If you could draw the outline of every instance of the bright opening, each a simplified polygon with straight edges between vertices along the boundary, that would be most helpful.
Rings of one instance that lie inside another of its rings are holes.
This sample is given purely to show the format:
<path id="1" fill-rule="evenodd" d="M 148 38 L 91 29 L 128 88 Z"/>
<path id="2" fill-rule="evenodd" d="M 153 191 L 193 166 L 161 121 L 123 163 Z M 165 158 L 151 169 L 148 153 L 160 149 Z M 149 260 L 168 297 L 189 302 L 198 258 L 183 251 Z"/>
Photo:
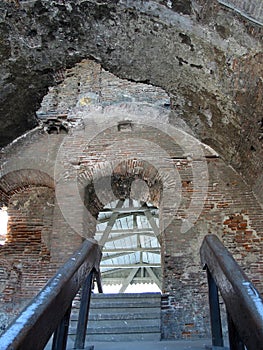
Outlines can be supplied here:
<path id="1" fill-rule="evenodd" d="M 7 231 L 8 218 L 7 207 L 2 207 L 0 210 L 0 243 L 1 245 L 5 244 Z"/>
<path id="2" fill-rule="evenodd" d="M 158 209 L 149 203 L 145 203 L 130 199 L 126 199 L 113 202 L 106 205 L 99 215 L 95 238 L 103 245 L 103 254 L 100 267 L 102 276 L 103 293 L 136 293 L 161 292 L 161 263 L 160 244 L 158 239 L 159 233 L 159 213 Z"/>

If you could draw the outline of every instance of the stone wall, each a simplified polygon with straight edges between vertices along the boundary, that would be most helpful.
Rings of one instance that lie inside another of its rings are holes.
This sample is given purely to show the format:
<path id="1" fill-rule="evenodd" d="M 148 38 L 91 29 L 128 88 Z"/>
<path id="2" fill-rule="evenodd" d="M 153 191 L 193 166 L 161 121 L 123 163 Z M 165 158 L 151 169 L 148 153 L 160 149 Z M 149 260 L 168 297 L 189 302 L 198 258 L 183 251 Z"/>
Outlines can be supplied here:
<path id="1" fill-rule="evenodd" d="M 163 291 L 168 295 L 162 311 L 162 333 L 164 339 L 203 337 L 209 334 L 209 325 L 206 276 L 200 263 L 199 250 L 204 236 L 209 233 L 215 233 L 233 254 L 258 288 L 262 293 L 262 226 L 263 212 L 250 188 L 234 170 L 226 164 L 214 150 L 198 141 L 182 119 L 169 108 L 169 98 L 163 90 L 149 85 L 132 83 L 118 78 L 87 59 L 73 69 L 64 72 L 65 79 L 45 97 L 38 116 L 43 125 L 3 150 L 2 177 L 0 181 L 1 199 L 7 205 L 11 215 L 7 242 L 0 250 L 1 258 L 5 260 L 5 270 L 1 273 L 2 283 L 7 283 L 1 292 L 4 317 L 9 318 L 8 309 L 13 315 L 24 303 L 24 298 L 35 294 L 44 282 L 80 244 L 83 238 L 92 237 L 96 226 L 96 215 L 103 206 L 116 199 L 137 195 L 137 199 L 148 200 L 160 208 L 160 231 L 163 277 Z M 9 250 L 11 243 L 20 246 L 14 258 Z M 141 191 L 131 192 L 132 183 L 142 186 Z M 17 192 L 17 180 L 24 186 Z M 7 286 L 16 284 L 16 289 Z M 34 277 L 40 276 L 36 284 Z M 56 190 L 55 199 L 52 188 Z M 172 115 L 173 124 L 169 124 Z"/>
<path id="2" fill-rule="evenodd" d="M 229 7 L 234 10 L 238 12 L 242 15 L 255 22 L 262 25 L 263 23 L 263 8 L 262 1 L 260 0 L 256 0 L 252 1 L 248 0 L 219 0 L 220 3 Z"/>
<path id="3" fill-rule="evenodd" d="M 0 246 L 0 259 L 1 263 L 0 268 L 0 297 L 1 306 L 0 318 L 3 331 L 7 323 L 6 320 L 12 319 L 21 308 L 30 301 L 54 273 L 54 269 L 50 263 L 50 239 L 52 235 L 54 192 L 51 188 L 29 186 L 31 187 L 17 188 L 15 193 L 10 195 L 8 203 L 8 228 L 5 245 Z"/>
<path id="4" fill-rule="evenodd" d="M 198 138 L 215 149 L 221 156 L 237 170 L 254 189 L 255 194 L 263 202 L 262 183 L 262 46 L 262 27 L 241 16 L 236 12 L 214 0 L 183 1 L 179 0 L 167 1 L 160 0 L 150 1 L 99 1 L 22 1 L 19 8 L 11 2 L 2 1 L 0 5 L 1 17 L 0 32 L 1 80 L 0 88 L 1 110 L 1 145 L 5 145 L 16 137 L 37 124 L 35 113 L 49 86 L 54 85 L 63 80 L 63 72 L 84 58 L 92 57 L 105 68 L 120 77 L 139 82 L 144 82 L 163 87 L 171 95 L 172 107 L 190 127 Z M 262 6 L 256 7 L 258 0 L 250 1 L 251 9 L 247 7 L 248 1 L 229 1 L 225 2 L 237 8 L 261 16 Z"/>

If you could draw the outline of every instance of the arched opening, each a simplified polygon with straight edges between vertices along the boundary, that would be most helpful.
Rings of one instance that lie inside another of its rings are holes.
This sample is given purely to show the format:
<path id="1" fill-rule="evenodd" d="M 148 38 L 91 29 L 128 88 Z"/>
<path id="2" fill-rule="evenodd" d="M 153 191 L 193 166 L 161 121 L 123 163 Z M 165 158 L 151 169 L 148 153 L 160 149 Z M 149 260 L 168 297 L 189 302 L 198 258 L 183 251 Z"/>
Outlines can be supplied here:
<path id="1" fill-rule="evenodd" d="M 85 190 L 84 201 L 87 209 L 96 219 L 93 236 L 102 247 L 103 255 L 101 265 L 102 281 L 104 293 L 130 293 L 161 292 L 163 267 L 161 263 L 162 259 L 161 238 L 159 211 L 163 189 L 163 185 L 156 169 L 145 161 L 123 161 L 113 169 L 112 174 L 107 176 L 101 176 L 87 184 Z"/>
<path id="2" fill-rule="evenodd" d="M 50 267 L 50 250 L 51 246 L 50 239 L 52 232 L 54 201 L 54 191 L 52 179 L 48 174 L 40 170 L 28 169 L 23 169 L 7 172 L 0 180 L 0 199 L 3 206 L 0 210 L 1 224 L 0 240 L 1 238 L 0 253 L 1 266 L 0 277 L 0 298 L 1 308 L 0 317 L 4 328 L 37 293 L 52 275 Z M 10 314 L 10 306 L 15 305 L 14 311 Z M 3 320 L 3 315 L 7 315 Z"/>
<path id="3" fill-rule="evenodd" d="M 136 200 L 129 198 L 114 201 L 105 206 L 99 213 L 95 237 L 103 246 L 103 253 L 101 265 L 101 269 L 103 288 L 105 293 L 122 293 L 129 292 L 133 293 L 154 292 L 161 292 L 162 286 L 161 259 L 161 250 L 159 234 L 159 212 L 158 208 L 149 203 Z"/>
<path id="4" fill-rule="evenodd" d="M 7 248 L 11 254 L 15 255 L 17 259 L 23 259 L 26 257 L 32 261 L 37 262 L 50 260 L 50 238 L 52 221 L 54 194 L 54 190 L 44 186 L 30 186 L 18 190 L 9 197 L 8 208 L 9 217 L 6 238 L 6 242 Z"/>
<path id="5" fill-rule="evenodd" d="M 5 244 L 7 231 L 8 221 L 8 217 L 7 206 L 2 206 L 2 208 L 0 208 L 0 245 L 1 245 Z"/>

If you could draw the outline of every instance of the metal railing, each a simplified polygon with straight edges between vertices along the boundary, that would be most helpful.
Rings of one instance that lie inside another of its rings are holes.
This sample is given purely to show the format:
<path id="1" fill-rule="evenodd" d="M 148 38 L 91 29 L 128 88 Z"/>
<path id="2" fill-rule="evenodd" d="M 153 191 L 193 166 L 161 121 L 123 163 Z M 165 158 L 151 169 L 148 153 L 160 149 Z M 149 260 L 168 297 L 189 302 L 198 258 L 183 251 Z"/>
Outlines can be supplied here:
<path id="1" fill-rule="evenodd" d="M 220 4 L 225 6 L 238 13 L 242 16 L 258 25 L 262 26 L 263 24 L 263 4 L 262 0 L 241 0 L 243 1 L 237 0 L 217 0 Z"/>
<path id="2" fill-rule="evenodd" d="M 59 269 L 57 273 L 6 330 L 0 338 L 0 350 L 42 350 L 45 346 L 53 334 L 52 350 L 66 350 L 69 323 L 71 311 L 72 301 L 82 286 L 82 291 L 77 329 L 77 333 L 74 347 L 78 349 L 84 349 L 85 339 L 93 277 L 97 279 L 99 292 L 102 292 L 100 280 L 99 266 L 101 258 L 101 250 L 96 241 L 85 240 L 81 246 L 63 266 Z"/>
<path id="3" fill-rule="evenodd" d="M 243 350 L 246 348 L 249 350 L 263 350 L 263 300 L 259 293 L 229 252 L 215 235 L 209 235 L 205 237 L 200 250 L 202 264 L 207 271 L 208 281 L 212 340 L 212 344 L 214 348 L 219 349 L 224 346 L 223 341 L 222 329 L 220 312 L 218 290 L 219 290 L 226 307 L 228 324 L 229 344 L 231 350 Z"/>

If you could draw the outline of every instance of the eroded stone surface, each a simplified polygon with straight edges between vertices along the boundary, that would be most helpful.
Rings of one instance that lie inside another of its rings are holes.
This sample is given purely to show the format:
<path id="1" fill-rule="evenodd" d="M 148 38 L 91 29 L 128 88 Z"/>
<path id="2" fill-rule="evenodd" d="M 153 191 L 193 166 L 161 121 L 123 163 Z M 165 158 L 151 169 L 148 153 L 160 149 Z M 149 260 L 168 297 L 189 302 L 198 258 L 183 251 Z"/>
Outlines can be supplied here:
<path id="1" fill-rule="evenodd" d="M 164 88 L 171 97 L 173 109 L 185 120 L 199 138 L 213 147 L 253 185 L 261 199 L 260 180 L 262 165 L 261 112 L 262 108 L 262 53 L 261 28 L 241 17 L 235 12 L 221 5 L 216 1 L 206 2 L 202 0 L 194 1 L 103 1 L 51 1 L 40 0 L 36 1 L 21 1 L 19 8 L 12 2 L 2 2 L 0 6 L 1 16 L 0 30 L 1 80 L 0 88 L 1 111 L 1 145 L 5 145 L 28 129 L 36 125 L 35 113 L 49 86 L 56 84 L 62 80 L 61 72 L 86 57 L 92 57 L 100 62 L 102 66 L 120 77 L 140 82 L 150 83 Z M 175 118 L 171 118 L 172 125 Z"/>
<path id="2" fill-rule="evenodd" d="M 4 327 L 19 310 L 12 307 L 12 302 L 20 307 L 35 294 L 44 282 L 43 277 L 48 278 L 78 246 L 83 238 L 93 237 L 98 213 L 106 204 L 115 200 L 133 196 L 133 186 L 138 181 L 143 184 L 136 198 L 151 203 L 159 208 L 163 285 L 163 291 L 169 294 L 162 304 L 162 337 L 166 339 L 203 337 L 209 333 L 209 326 L 206 277 L 200 263 L 199 250 L 204 236 L 209 233 L 215 233 L 231 252 L 261 292 L 262 288 L 262 210 L 250 188 L 234 170 L 224 162 L 216 152 L 199 142 L 176 110 L 170 111 L 169 96 L 159 87 L 118 78 L 91 60 L 82 60 L 78 65 L 59 73 L 65 76 L 60 84 L 50 89 L 37 113 L 42 125 L 2 150 L 0 190 L 0 201 L 6 204 L 10 216 L 7 242 L 0 247 L 0 257 L 8 269 L 0 271 L 2 310 L 2 322 Z M 20 275 L 8 275 L 9 270 L 15 270 L 17 262 L 21 268 Z M 206 111 L 207 122 L 212 123 L 212 114 Z M 173 118 L 173 125 L 168 123 Z M 15 282 L 19 278 L 20 284 Z"/>

